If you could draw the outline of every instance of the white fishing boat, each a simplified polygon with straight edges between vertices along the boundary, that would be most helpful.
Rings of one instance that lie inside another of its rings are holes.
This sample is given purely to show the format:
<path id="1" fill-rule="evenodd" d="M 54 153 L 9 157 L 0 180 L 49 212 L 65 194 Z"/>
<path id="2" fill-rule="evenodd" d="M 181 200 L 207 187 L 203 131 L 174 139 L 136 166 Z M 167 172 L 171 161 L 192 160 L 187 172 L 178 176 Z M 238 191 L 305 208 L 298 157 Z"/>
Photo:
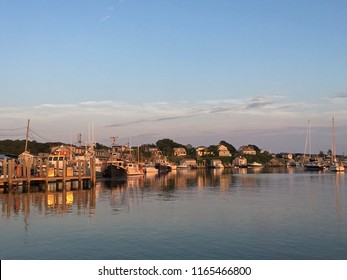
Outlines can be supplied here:
<path id="1" fill-rule="evenodd" d="M 140 166 L 139 164 L 131 162 L 127 162 L 126 166 L 127 176 L 133 176 L 140 175 L 144 175 L 144 171 Z"/>

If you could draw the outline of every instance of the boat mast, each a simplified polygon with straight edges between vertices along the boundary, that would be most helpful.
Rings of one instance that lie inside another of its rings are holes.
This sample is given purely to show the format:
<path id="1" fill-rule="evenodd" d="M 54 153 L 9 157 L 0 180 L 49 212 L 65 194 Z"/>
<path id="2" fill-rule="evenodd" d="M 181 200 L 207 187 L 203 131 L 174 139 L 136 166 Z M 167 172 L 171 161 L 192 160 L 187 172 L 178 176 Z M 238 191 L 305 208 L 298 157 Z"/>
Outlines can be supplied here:
<path id="1" fill-rule="evenodd" d="M 308 150 L 308 155 L 309 159 L 311 156 L 311 137 L 310 124 L 310 120 L 308 120 L 308 127 L 306 139 L 304 155 L 304 162 L 307 154 L 307 148 Z"/>
<path id="2" fill-rule="evenodd" d="M 336 153 L 335 137 L 334 126 L 334 116 L 332 119 L 332 157 L 331 159 L 333 163 L 335 161 Z"/>
<path id="3" fill-rule="evenodd" d="M 30 119 L 28 119 L 27 127 L 26 132 L 26 137 L 25 148 L 25 152 L 27 152 L 28 148 L 28 143 L 29 131 Z"/>

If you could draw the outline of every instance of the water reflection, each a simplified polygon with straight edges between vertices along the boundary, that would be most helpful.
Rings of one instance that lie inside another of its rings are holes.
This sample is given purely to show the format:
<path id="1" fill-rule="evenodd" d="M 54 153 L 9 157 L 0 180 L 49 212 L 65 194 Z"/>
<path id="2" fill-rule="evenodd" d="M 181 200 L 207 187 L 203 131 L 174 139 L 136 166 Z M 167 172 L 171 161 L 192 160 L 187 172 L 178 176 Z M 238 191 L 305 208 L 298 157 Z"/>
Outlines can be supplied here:
<path id="1" fill-rule="evenodd" d="M 0 197 L 2 216 L 9 218 L 20 215 L 26 217 L 32 214 L 39 215 L 61 215 L 71 213 L 83 214 L 91 216 L 95 216 L 96 203 L 107 200 L 115 213 L 134 207 L 140 207 L 144 196 L 153 197 L 158 200 L 171 201 L 177 199 L 177 191 L 198 190 L 201 194 L 206 190 L 227 194 L 237 188 L 242 188 L 245 193 L 259 191 L 260 187 L 266 187 L 266 178 L 260 173 L 291 174 L 301 172 L 294 168 L 276 169 L 238 168 L 240 169 L 192 169 L 173 171 L 167 174 L 153 174 L 131 177 L 124 180 L 99 180 L 93 188 L 89 185 L 80 186 L 68 181 L 64 186 L 62 182 L 49 184 L 46 186 L 32 187 L 28 193 L 25 189 L 15 189 L 10 193 L 0 193 Z M 306 173 L 302 178 L 303 184 L 313 186 L 309 188 L 312 211 L 317 211 L 313 208 L 318 207 L 315 196 L 317 195 L 313 182 L 317 180 L 325 180 L 321 173 Z M 337 221 L 341 222 L 340 184 L 344 184 L 344 174 L 336 174 L 335 187 L 335 194 Z M 290 188 L 294 183 L 295 177 L 285 177 Z M 274 180 L 272 179 L 270 184 L 274 185 Z M 279 181 L 278 184 L 283 184 Z"/>
<path id="2" fill-rule="evenodd" d="M 0 193 L 0 207 L 2 215 L 0 237 L 5 240 L 0 247 L 0 257 L 5 258 L 65 258 L 78 259 L 82 256 L 86 258 L 125 259 L 143 258 L 155 259 L 210 258 L 221 259 L 295 259 L 326 258 L 330 259 L 344 257 L 347 246 L 346 194 L 345 174 L 319 173 L 304 172 L 296 169 L 263 169 L 262 173 L 252 169 L 226 169 L 198 170 L 179 170 L 165 174 L 155 174 L 148 176 L 131 177 L 126 180 L 101 180 L 93 187 L 87 185 L 83 187 L 67 184 L 54 184 L 40 188 L 32 188 L 28 191 L 18 189 L 8 193 Z M 25 246 L 17 240 L 24 240 Z"/>
<path id="3" fill-rule="evenodd" d="M 98 188 L 98 184 L 95 188 L 85 189 L 73 189 L 70 184 L 66 185 L 65 187 L 59 184 L 53 186 L 50 184 L 46 187 L 46 191 L 20 192 L 17 191 L 8 193 L 9 194 L 4 193 L 0 194 L 2 216 L 10 219 L 12 215 L 23 215 L 24 217 L 30 215 L 31 213 L 39 215 L 56 215 L 68 213 L 76 210 L 78 214 L 82 210 L 87 209 L 91 210 L 96 208 L 96 191 Z M 93 214 L 92 210 L 89 214 Z"/>

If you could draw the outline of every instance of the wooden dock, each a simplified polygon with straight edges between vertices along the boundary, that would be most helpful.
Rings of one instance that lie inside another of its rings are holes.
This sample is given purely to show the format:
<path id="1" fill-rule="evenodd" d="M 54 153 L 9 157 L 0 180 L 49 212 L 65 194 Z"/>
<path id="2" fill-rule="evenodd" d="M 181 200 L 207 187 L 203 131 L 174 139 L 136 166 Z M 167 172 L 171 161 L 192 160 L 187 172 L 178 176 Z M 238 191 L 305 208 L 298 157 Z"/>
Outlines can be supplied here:
<path id="1" fill-rule="evenodd" d="M 48 159 L 37 158 L 33 161 L 25 161 L 21 163 L 13 159 L 9 160 L 5 159 L 2 163 L 0 171 L 0 188 L 4 188 L 11 190 L 14 186 L 25 185 L 29 191 L 31 186 L 44 183 L 47 185 L 52 182 L 63 182 L 63 184 L 70 181 L 78 181 L 81 186 L 84 181 L 90 181 L 92 185 L 96 182 L 95 162 L 92 157 L 89 161 L 82 161 L 80 160 L 73 163 L 66 160 L 56 163 L 54 166 L 49 163 Z"/>

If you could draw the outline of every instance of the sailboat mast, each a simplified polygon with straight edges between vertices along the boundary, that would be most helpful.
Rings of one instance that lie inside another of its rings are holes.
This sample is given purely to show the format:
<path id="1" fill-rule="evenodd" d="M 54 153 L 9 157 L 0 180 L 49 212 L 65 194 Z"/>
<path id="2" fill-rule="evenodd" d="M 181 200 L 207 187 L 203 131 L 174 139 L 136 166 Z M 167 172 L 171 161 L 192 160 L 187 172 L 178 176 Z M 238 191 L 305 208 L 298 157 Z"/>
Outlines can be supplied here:
<path id="1" fill-rule="evenodd" d="M 310 124 L 310 120 L 308 120 L 308 128 L 306 138 L 305 148 L 304 155 L 304 161 L 307 155 L 308 152 L 308 158 L 312 157 L 311 156 L 311 137 Z"/>
<path id="2" fill-rule="evenodd" d="M 334 124 L 334 116 L 332 119 L 332 162 L 336 161 L 335 160 L 336 154 L 335 139 L 335 133 L 334 129 L 335 131 Z"/>

